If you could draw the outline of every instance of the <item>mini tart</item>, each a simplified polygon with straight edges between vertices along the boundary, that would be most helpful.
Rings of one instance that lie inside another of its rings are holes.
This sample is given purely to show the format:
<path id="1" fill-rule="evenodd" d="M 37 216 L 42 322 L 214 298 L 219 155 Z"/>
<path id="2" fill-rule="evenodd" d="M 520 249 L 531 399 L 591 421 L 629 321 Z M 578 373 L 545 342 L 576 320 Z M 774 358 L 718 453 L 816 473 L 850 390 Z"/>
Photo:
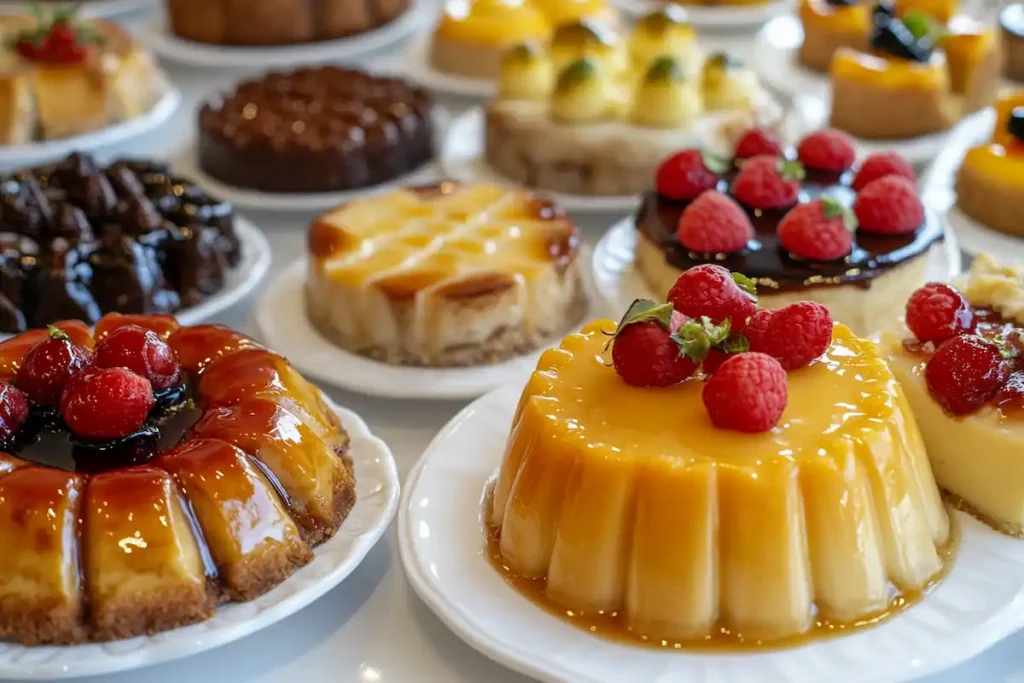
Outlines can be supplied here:
<path id="1" fill-rule="evenodd" d="M 1003 9 L 1000 15 L 1000 32 L 1006 59 L 1006 75 L 1009 79 L 1024 82 L 1024 2 L 1008 3 Z"/>
<path id="2" fill-rule="evenodd" d="M 963 160 L 956 177 L 957 207 L 972 218 L 991 228 L 1011 235 L 1024 236 L 1024 225 L 1020 219 L 1024 214 L 1024 140 L 1014 138 L 1007 129 L 1010 113 L 1017 107 L 1024 107 L 1024 90 L 1002 96 L 996 106 L 997 113 L 996 134 L 991 142 L 970 149 Z"/>
<path id="3" fill-rule="evenodd" d="M 959 10 L 960 0 L 894 0 L 896 14 L 901 17 L 911 13 L 920 13 L 941 24 L 947 24 Z"/>
<path id="4" fill-rule="evenodd" d="M 938 485 L 954 497 L 957 503 L 1003 533 L 1024 537 L 1024 438 L 1021 434 L 1021 406 L 990 402 L 974 413 L 957 417 L 946 414 L 931 395 L 924 380 L 924 370 L 933 350 L 932 345 L 922 345 L 906 330 L 902 335 L 893 333 L 883 336 L 882 346 L 916 416 Z M 974 307 L 979 319 L 979 334 L 992 337 L 1024 326 L 1024 272 L 1013 266 L 1002 266 L 986 253 L 975 258 L 970 272 L 958 288 Z"/>
<path id="5" fill-rule="evenodd" d="M 581 616 L 612 613 L 635 637 L 671 643 L 703 642 L 729 632 L 738 642 L 789 639 L 814 630 L 816 623 L 851 623 L 878 617 L 890 608 L 894 587 L 902 595 L 922 590 L 942 575 L 942 549 L 950 537 L 950 526 L 914 418 L 890 370 L 870 343 L 837 324 L 830 347 L 819 361 L 788 375 L 788 406 L 776 429 L 753 435 L 714 428 L 701 402 L 702 379 L 695 377 L 671 387 L 653 389 L 627 386 L 603 357 L 615 323 L 605 320 L 591 323 L 542 356 L 521 397 L 488 510 L 488 520 L 498 535 L 501 561 L 514 576 L 541 581 L 547 601 Z"/>
<path id="6" fill-rule="evenodd" d="M 803 0 L 800 5 L 799 16 L 803 28 L 804 38 L 798 53 L 798 59 L 801 65 L 818 72 L 827 72 L 835 51 L 841 47 L 862 51 L 869 50 L 868 36 L 871 19 L 871 5 L 868 1 L 834 5 L 825 0 Z"/>
<path id="7" fill-rule="evenodd" d="M 310 264 L 305 299 L 310 322 L 327 338 L 344 349 L 393 364 L 437 366 L 456 366 L 492 363 L 538 348 L 544 340 L 579 321 L 585 304 L 577 260 L 579 235 L 575 226 L 557 207 L 524 190 L 509 190 L 487 184 L 443 184 L 439 186 L 399 190 L 382 196 L 353 201 L 315 220 L 309 231 Z"/>

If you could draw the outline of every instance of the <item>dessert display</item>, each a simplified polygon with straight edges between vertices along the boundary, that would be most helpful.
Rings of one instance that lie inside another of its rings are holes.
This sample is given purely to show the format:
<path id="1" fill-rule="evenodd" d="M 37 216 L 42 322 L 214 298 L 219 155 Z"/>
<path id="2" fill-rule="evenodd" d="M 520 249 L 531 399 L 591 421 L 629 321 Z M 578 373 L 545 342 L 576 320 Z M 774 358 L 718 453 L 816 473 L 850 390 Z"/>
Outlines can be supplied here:
<path id="1" fill-rule="evenodd" d="M 307 43 L 341 38 L 366 32 L 382 26 L 396 19 L 410 7 L 410 0 L 167 0 L 166 6 L 170 30 L 178 37 L 194 42 L 218 45 L 253 46 L 272 46 Z"/>
<path id="2" fill-rule="evenodd" d="M 355 487 L 346 432 L 320 394 L 281 357 L 232 330 L 214 324 L 181 329 L 171 316 L 114 316 L 102 318 L 94 335 L 79 321 L 33 331 L 0 343 L 0 433 L 4 450 L 0 457 L 0 541 L 7 550 L 0 558 L 0 637 L 29 645 L 113 640 L 162 631 L 211 618 L 218 603 L 250 600 L 273 588 L 313 558 L 313 548 L 336 533 L 355 501 Z"/>
<path id="3" fill-rule="evenodd" d="M 798 52 L 799 64 L 815 71 L 824 73 L 828 71 L 833 55 L 842 46 L 861 52 L 869 51 L 869 36 L 872 18 L 871 3 L 864 1 L 852 0 L 802 0 L 799 7 L 799 16 L 804 36 Z"/>
<path id="4" fill-rule="evenodd" d="M 501 55 L 508 48 L 523 43 L 543 44 L 550 40 L 557 26 L 585 19 L 595 19 L 613 25 L 618 22 L 616 12 L 606 0 L 447 0 L 444 4 L 440 21 L 434 31 L 430 51 L 430 64 L 440 72 L 472 78 L 491 79 L 499 75 Z"/>
<path id="5" fill-rule="evenodd" d="M 918 419 L 937 482 L 963 508 L 1003 533 L 1024 537 L 1024 472 L 1019 461 L 1022 451 L 1018 423 L 1024 396 L 1024 372 L 1021 365 L 1021 331 L 1024 321 L 1024 269 L 999 263 L 986 253 L 975 258 L 970 271 L 957 286 L 929 282 L 909 298 L 906 305 L 907 334 L 889 334 L 882 341 L 894 371 Z"/>
<path id="6" fill-rule="evenodd" d="M 753 72 L 735 58 L 722 53 L 705 56 L 695 42 L 693 29 L 674 13 L 662 11 L 642 19 L 627 40 L 585 22 L 561 27 L 547 49 L 522 44 L 504 55 L 498 97 L 487 105 L 485 155 L 490 166 L 517 183 L 541 189 L 583 195 L 628 195 L 641 191 L 661 160 L 675 149 L 698 142 L 730 147 L 736 135 L 752 125 L 775 126 L 781 122 L 782 108 L 761 86 Z"/>
<path id="7" fill-rule="evenodd" d="M 305 193 L 350 190 L 379 184 L 414 171 L 434 157 L 432 103 L 429 94 L 402 81 L 333 66 L 303 68 L 288 74 L 274 73 L 238 85 L 234 92 L 203 104 L 198 115 L 198 154 L 200 168 L 212 178 L 236 187 L 279 193 Z"/>
<path id="8" fill-rule="evenodd" d="M 910 407 L 876 346 L 833 321 L 824 306 L 802 301 L 779 309 L 758 309 L 750 280 L 709 263 L 683 272 L 663 304 L 637 299 L 619 323 L 597 320 L 542 356 L 519 401 L 501 467 L 485 505 L 493 563 L 509 582 L 555 613 L 595 633 L 623 637 L 670 650 L 719 644 L 748 648 L 792 644 L 807 636 L 834 636 L 880 621 L 911 603 L 943 576 L 955 540 Z"/>
<path id="9" fill-rule="evenodd" d="M 34 16 L 0 15 L 0 37 L 2 41 L 2 96 L 0 100 L 0 145 L 25 145 L 37 140 L 55 140 L 98 130 L 148 113 L 167 90 L 166 80 L 151 55 L 117 24 L 101 21 L 78 21 L 72 9 Z"/>
<path id="10" fill-rule="evenodd" d="M 310 262 L 306 288 L 307 317 L 323 336 L 343 349 L 396 365 L 457 366 L 493 363 L 540 347 L 548 338 L 574 325 L 582 317 L 585 301 L 577 260 L 579 237 L 577 228 L 557 206 L 524 190 L 503 188 L 490 184 L 443 184 L 435 186 L 403 189 L 381 196 L 354 200 L 315 220 L 309 231 Z"/>
<path id="11" fill-rule="evenodd" d="M 1006 59 L 1006 77 L 1015 81 L 1024 81 L 1024 3 L 1017 2 L 1007 4 L 1002 10 L 1000 16 L 1000 30 L 1003 48 Z"/>
<path id="12" fill-rule="evenodd" d="M 988 227 L 1011 235 L 1024 236 L 1024 225 L 1021 220 L 1024 215 L 1024 89 L 1002 95 L 996 106 L 997 120 L 994 135 L 991 142 L 973 148 L 968 151 L 957 173 L 956 180 L 957 206 L 964 214 Z"/>
<path id="13" fill-rule="evenodd" d="M 802 140 L 794 152 L 784 153 L 776 137 L 755 128 L 740 138 L 732 162 L 696 149 L 683 150 L 666 160 L 658 170 L 655 189 L 645 192 L 635 219 L 637 238 L 634 266 L 651 291 L 666 291 L 683 271 L 701 263 L 715 263 L 745 273 L 759 286 L 765 306 L 779 307 L 805 298 L 821 303 L 856 332 L 867 336 L 889 326 L 908 295 L 924 282 L 931 251 L 945 249 L 943 224 L 921 205 L 910 165 L 894 153 L 875 154 L 858 163 L 851 138 L 834 130 L 815 131 Z"/>
<path id="14" fill-rule="evenodd" d="M 213 199 L 189 183 L 169 174 L 165 165 L 149 161 L 118 161 L 104 168 L 88 155 L 75 153 L 56 164 L 0 176 L 0 333 L 20 332 L 72 317 L 93 324 L 105 313 L 172 313 L 199 303 L 224 288 L 229 269 L 241 261 L 241 246 L 235 231 L 232 206 Z"/>
<path id="15" fill-rule="evenodd" d="M 868 52 L 849 47 L 837 48 L 830 64 L 829 73 L 832 89 L 831 125 L 863 139 L 905 139 L 948 130 L 963 117 L 991 104 L 995 99 L 1000 83 L 1003 66 L 1002 53 L 995 30 L 965 17 L 957 17 L 944 28 L 919 12 L 897 17 L 890 5 L 880 4 L 874 7 Z"/>

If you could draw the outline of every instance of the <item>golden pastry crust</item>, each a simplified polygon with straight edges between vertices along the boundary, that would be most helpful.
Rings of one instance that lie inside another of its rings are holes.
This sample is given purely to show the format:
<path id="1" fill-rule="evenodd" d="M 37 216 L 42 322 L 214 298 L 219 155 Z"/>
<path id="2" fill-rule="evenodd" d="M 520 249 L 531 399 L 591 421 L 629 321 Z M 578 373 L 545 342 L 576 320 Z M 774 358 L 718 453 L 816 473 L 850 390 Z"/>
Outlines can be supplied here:
<path id="1" fill-rule="evenodd" d="M 922 89 L 906 89 L 897 91 L 880 87 L 866 81 L 844 80 L 840 83 L 833 81 L 832 104 L 830 118 L 830 125 L 862 139 L 891 140 L 911 138 L 944 131 L 952 127 L 960 119 L 960 107 L 948 94 L 938 90 Z"/>
<path id="2" fill-rule="evenodd" d="M 477 44 L 452 40 L 437 33 L 432 42 L 430 56 L 431 65 L 439 72 L 480 79 L 495 79 L 499 76 L 502 49 L 493 45 Z"/>
<path id="3" fill-rule="evenodd" d="M 1024 38 L 1015 34 L 1002 27 L 1001 34 L 1003 47 L 1006 59 L 1005 68 L 1005 74 L 1008 79 L 1024 82 Z"/>
<path id="4" fill-rule="evenodd" d="M 1024 185 L 1004 182 L 983 173 L 970 164 L 962 164 L 956 178 L 957 205 L 960 210 L 973 219 L 995 230 L 1015 236 L 1024 236 L 1024 221 L 1020 220 L 1024 212 Z"/>
<path id="5" fill-rule="evenodd" d="M 804 38 L 798 52 L 798 57 L 800 64 L 816 72 L 827 73 L 833 56 L 839 48 L 844 47 L 862 51 L 866 51 L 869 47 L 867 34 L 852 34 L 848 31 L 840 28 L 833 29 L 823 25 L 804 23 Z"/>

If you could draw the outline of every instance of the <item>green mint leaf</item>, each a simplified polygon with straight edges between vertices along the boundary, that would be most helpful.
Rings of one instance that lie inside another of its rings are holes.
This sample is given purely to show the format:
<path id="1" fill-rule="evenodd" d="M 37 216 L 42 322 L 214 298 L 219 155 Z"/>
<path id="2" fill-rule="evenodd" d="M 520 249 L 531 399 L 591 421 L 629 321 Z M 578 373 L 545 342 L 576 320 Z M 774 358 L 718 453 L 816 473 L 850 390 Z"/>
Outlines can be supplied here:
<path id="1" fill-rule="evenodd" d="M 858 227 L 858 222 L 855 215 L 850 209 L 834 198 L 829 196 L 823 196 L 821 200 L 824 206 L 824 217 L 827 219 L 841 217 L 844 227 L 851 232 L 855 232 Z"/>
<path id="2" fill-rule="evenodd" d="M 737 354 L 749 352 L 750 348 L 748 339 L 743 335 L 739 333 L 732 333 L 719 345 L 719 350 L 727 354 Z"/>
<path id="3" fill-rule="evenodd" d="M 679 355 L 687 357 L 696 363 L 700 363 L 706 357 L 712 346 L 707 334 L 701 325 L 693 320 L 689 320 L 680 327 L 672 337 L 679 348 Z"/>
<path id="4" fill-rule="evenodd" d="M 70 341 L 70 337 L 62 330 L 52 325 L 48 325 L 48 334 L 51 339 L 62 340 L 66 340 Z"/>
<path id="5" fill-rule="evenodd" d="M 937 26 L 928 16 L 920 12 L 909 12 L 901 18 L 903 23 L 916 40 L 920 40 L 926 38 L 934 37 L 937 32 Z"/>
<path id="6" fill-rule="evenodd" d="M 630 325 L 651 321 L 656 322 L 666 330 L 670 330 L 672 314 L 674 309 L 671 303 L 660 304 L 648 299 L 638 299 L 633 301 L 618 324 L 614 333 L 605 348 L 605 351 L 618 335 Z"/>
<path id="7" fill-rule="evenodd" d="M 753 280 L 741 273 L 733 272 L 732 277 L 737 286 L 749 296 L 754 302 L 758 301 L 756 284 Z"/>
<path id="8" fill-rule="evenodd" d="M 702 148 L 700 153 L 704 166 L 713 173 L 718 174 L 724 174 L 729 170 L 730 166 L 729 160 Z"/>
<path id="9" fill-rule="evenodd" d="M 796 160 L 792 160 L 780 159 L 777 168 L 778 171 L 786 181 L 801 181 L 805 179 L 806 173 L 802 164 Z"/>
<path id="10" fill-rule="evenodd" d="M 708 338 L 712 346 L 717 346 L 723 342 L 729 335 L 731 327 L 731 321 L 727 317 L 720 325 L 716 325 L 706 316 L 701 316 L 701 326 Z"/>

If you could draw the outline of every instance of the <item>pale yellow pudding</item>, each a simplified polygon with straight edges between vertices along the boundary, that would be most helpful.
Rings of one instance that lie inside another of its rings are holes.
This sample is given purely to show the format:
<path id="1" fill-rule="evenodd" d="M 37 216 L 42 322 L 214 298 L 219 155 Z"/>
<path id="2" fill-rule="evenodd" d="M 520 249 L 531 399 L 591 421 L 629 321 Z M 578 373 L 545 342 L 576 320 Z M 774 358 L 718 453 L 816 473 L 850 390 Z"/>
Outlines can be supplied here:
<path id="1" fill-rule="evenodd" d="M 896 381 L 873 344 L 836 325 L 832 346 L 818 362 L 788 375 L 789 404 L 777 428 L 755 435 L 716 429 L 701 403 L 702 381 L 696 377 L 664 390 L 627 386 L 606 362 L 604 350 L 615 324 L 607 320 L 594 322 L 544 354 L 521 397 L 488 515 L 497 535 L 502 562 L 515 576 L 544 580 L 545 598 L 575 614 L 616 613 L 631 633 L 655 641 L 694 642 L 728 633 L 741 639 L 776 640 L 811 632 L 819 622 L 858 622 L 888 613 L 897 597 L 917 594 L 941 575 L 951 528 L 914 419 Z"/>

